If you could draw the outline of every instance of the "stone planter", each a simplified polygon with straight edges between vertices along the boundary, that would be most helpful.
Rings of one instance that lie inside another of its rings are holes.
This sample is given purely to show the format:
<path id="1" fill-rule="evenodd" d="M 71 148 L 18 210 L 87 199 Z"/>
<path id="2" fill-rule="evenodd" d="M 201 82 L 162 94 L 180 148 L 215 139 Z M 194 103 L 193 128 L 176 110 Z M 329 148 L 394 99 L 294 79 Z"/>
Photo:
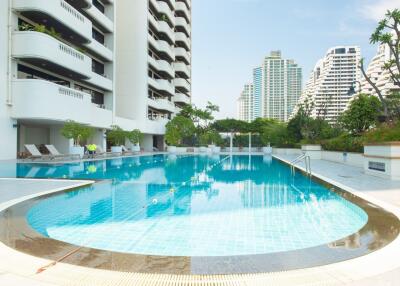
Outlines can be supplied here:
<path id="1" fill-rule="evenodd" d="M 263 147 L 262 150 L 263 153 L 266 154 L 272 154 L 272 147 Z"/>
<path id="2" fill-rule="evenodd" d="M 364 146 L 364 170 L 366 174 L 368 174 L 388 179 L 395 180 L 400 180 L 400 140 L 395 142 L 389 142 L 372 144 L 368 144 Z"/>
<path id="3" fill-rule="evenodd" d="M 199 152 L 202 153 L 206 153 L 207 151 L 207 147 L 203 146 L 199 147 Z"/>
<path id="4" fill-rule="evenodd" d="M 168 146 L 167 149 L 168 152 L 171 153 L 176 153 L 177 151 L 177 147 L 175 146 Z"/>
<path id="5" fill-rule="evenodd" d="M 121 153 L 122 155 L 122 147 L 120 146 L 112 146 L 111 148 L 111 152 L 114 153 Z"/>
<path id="6" fill-rule="evenodd" d="M 310 159 L 314 159 L 321 160 L 322 158 L 322 149 L 321 145 L 315 145 L 309 144 L 311 145 L 302 145 L 301 148 L 302 152 L 306 154 L 305 155 L 310 157 Z"/>
<path id="7" fill-rule="evenodd" d="M 69 153 L 75 155 L 79 155 L 81 159 L 82 157 L 83 159 L 84 153 L 84 147 L 78 146 L 71 146 L 69 149 Z"/>

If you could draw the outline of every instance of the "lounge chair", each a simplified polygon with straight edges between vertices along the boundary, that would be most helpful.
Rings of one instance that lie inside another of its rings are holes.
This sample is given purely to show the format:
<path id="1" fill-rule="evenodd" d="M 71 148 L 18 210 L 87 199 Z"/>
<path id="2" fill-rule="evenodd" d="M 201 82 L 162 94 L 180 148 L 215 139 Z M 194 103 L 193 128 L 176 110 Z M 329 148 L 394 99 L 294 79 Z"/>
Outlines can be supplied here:
<path id="1" fill-rule="evenodd" d="M 95 156 L 110 156 L 114 157 L 117 156 L 121 156 L 121 153 L 119 152 L 104 152 L 103 149 L 99 146 L 97 146 L 97 148 Z"/>
<path id="2" fill-rule="evenodd" d="M 66 159 L 77 159 L 77 160 L 81 159 L 79 154 L 63 154 L 58 151 L 54 146 L 55 145 L 45 145 L 46 149 L 50 152 L 51 157 L 55 158 Z"/>
<path id="3" fill-rule="evenodd" d="M 43 160 L 46 159 L 50 159 L 50 157 L 51 156 L 42 154 L 36 146 L 37 145 L 31 144 L 26 144 L 24 145 L 26 149 L 30 154 L 27 159 L 36 160 L 34 159 L 39 159 Z"/>
<path id="4" fill-rule="evenodd" d="M 126 146 L 122 145 L 121 146 L 123 153 L 123 155 L 133 155 L 134 153 L 134 152 L 126 148 Z"/>

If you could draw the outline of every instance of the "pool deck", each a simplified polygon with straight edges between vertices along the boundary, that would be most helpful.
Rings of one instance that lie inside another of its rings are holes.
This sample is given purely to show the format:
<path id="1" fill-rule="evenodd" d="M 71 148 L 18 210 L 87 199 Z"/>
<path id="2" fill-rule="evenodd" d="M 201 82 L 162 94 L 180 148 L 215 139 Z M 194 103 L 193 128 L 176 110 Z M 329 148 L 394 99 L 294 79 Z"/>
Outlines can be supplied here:
<path id="1" fill-rule="evenodd" d="M 399 285 L 400 277 L 400 238 L 397 239 L 382 249 L 365 256 L 343 262 L 312 268 L 283 272 L 234 275 L 199 276 L 193 275 L 165 275 L 115 272 L 82 267 L 61 263 L 49 268 L 40 274 L 36 274 L 37 269 L 52 262 L 48 260 L 31 256 L 17 251 L 0 243 L 0 285 L 101 285 L 226 285 L 349 285 L 354 286 Z M 400 217 L 400 181 L 391 181 L 363 174 L 362 169 L 328 161 L 318 160 L 312 160 L 311 165 L 314 176 L 337 186 L 383 207 Z M 85 185 L 92 182 L 85 181 L 22 179 L 0 179 L 0 210 L 19 202 L 37 196 Z M 297 156 L 279 155 L 278 159 L 288 162 Z M 304 168 L 304 164 L 298 164 L 299 169 Z"/>

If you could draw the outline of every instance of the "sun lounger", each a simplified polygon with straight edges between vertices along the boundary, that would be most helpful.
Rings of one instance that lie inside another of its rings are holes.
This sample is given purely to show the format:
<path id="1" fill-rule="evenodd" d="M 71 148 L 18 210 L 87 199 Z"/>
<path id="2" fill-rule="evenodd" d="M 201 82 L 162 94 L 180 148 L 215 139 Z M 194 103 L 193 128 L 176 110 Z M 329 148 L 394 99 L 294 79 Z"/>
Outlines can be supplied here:
<path id="1" fill-rule="evenodd" d="M 96 155 L 102 156 L 101 155 L 116 157 L 114 156 L 119 156 L 123 155 L 119 152 L 104 152 L 102 148 L 99 146 L 97 146 Z"/>
<path id="2" fill-rule="evenodd" d="M 50 159 L 50 157 L 49 155 L 45 155 L 40 152 L 36 146 L 37 145 L 31 144 L 26 144 L 24 145 L 26 149 L 30 154 L 30 155 L 27 159 L 33 160 L 38 159 L 44 160 L 45 159 Z"/>
<path id="3" fill-rule="evenodd" d="M 121 145 L 123 153 L 123 155 L 132 155 L 135 153 L 132 151 L 127 148 L 125 147 L 127 146 Z"/>
<path id="4" fill-rule="evenodd" d="M 61 159 L 77 159 L 77 160 L 81 159 L 79 154 L 63 154 L 58 151 L 54 146 L 55 145 L 45 145 L 45 146 L 49 152 L 51 156 L 52 157 L 56 159 L 56 158 Z"/>

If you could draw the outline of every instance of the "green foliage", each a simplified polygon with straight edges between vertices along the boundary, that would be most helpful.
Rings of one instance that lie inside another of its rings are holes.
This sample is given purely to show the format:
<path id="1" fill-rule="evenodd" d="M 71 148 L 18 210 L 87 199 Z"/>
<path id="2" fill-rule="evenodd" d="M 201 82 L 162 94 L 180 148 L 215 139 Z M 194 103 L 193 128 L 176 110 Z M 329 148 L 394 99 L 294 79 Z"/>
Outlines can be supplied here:
<path id="1" fill-rule="evenodd" d="M 124 144 L 125 144 L 125 140 L 128 136 L 128 132 L 124 131 L 123 129 L 116 125 L 113 125 L 109 131 L 107 133 L 107 138 L 110 143 L 114 146 L 120 146 Z"/>
<path id="2" fill-rule="evenodd" d="M 214 118 L 213 113 L 219 111 L 219 106 L 215 105 L 210 102 L 208 102 L 206 108 L 204 109 L 197 108 L 195 105 L 187 105 L 183 108 L 179 114 L 179 115 L 184 117 L 189 118 L 193 121 L 196 126 L 197 130 L 198 129 L 196 133 L 201 133 L 201 129 L 205 129 L 209 127 L 209 122 L 213 120 L 214 120 Z"/>
<path id="3" fill-rule="evenodd" d="M 224 120 L 219 120 L 215 121 L 212 127 L 219 132 L 224 133 L 247 133 L 248 131 L 248 123 L 244 121 L 233 119 L 222 119 Z"/>
<path id="4" fill-rule="evenodd" d="M 386 102 L 388 106 L 389 113 L 393 116 L 394 119 L 400 119 L 400 92 L 392 92 L 386 96 Z"/>
<path id="5" fill-rule="evenodd" d="M 167 123 L 166 128 L 165 138 L 168 144 L 174 146 L 179 146 L 184 138 L 192 136 L 195 133 L 196 129 L 191 119 L 183 116 L 179 115 L 175 117 L 172 120 Z"/>
<path id="6" fill-rule="evenodd" d="M 140 140 L 142 140 L 143 136 L 143 135 L 139 129 L 135 129 L 127 133 L 127 138 L 131 143 L 135 145 L 139 144 Z"/>
<path id="7" fill-rule="evenodd" d="M 345 129 L 354 135 L 358 135 L 374 126 L 376 123 L 380 114 L 381 104 L 378 98 L 374 96 L 370 96 L 365 94 L 360 94 L 352 100 L 349 107 L 339 118 L 339 122 L 343 127 Z"/>
<path id="8" fill-rule="evenodd" d="M 85 141 L 93 135 L 93 130 L 92 128 L 76 122 L 74 121 L 67 121 L 61 130 L 62 137 L 63 136 L 68 139 L 73 139 L 74 141 L 74 146 L 79 146 L 81 141 L 81 140 Z"/>
<path id="9" fill-rule="evenodd" d="M 302 142 L 310 144 L 319 143 L 321 140 L 328 139 L 338 136 L 341 133 L 339 129 L 333 127 L 326 121 L 322 119 L 318 118 L 317 119 L 311 118 L 307 118 L 304 125 L 301 130 L 303 138 Z"/>
<path id="10" fill-rule="evenodd" d="M 199 135 L 199 142 L 201 146 L 213 145 L 217 145 L 217 146 L 221 145 L 223 140 L 222 140 L 221 136 L 216 130 L 210 129 L 211 130 L 207 130 L 203 133 Z"/>
<path id="11" fill-rule="evenodd" d="M 400 121 L 398 121 L 394 123 L 385 123 L 378 126 L 378 128 L 373 129 L 367 132 L 363 135 L 364 141 L 364 142 L 369 143 L 383 142 L 394 141 L 400 141 Z"/>
<path id="12" fill-rule="evenodd" d="M 352 136 L 348 134 L 344 134 L 342 135 L 332 139 L 327 140 L 323 140 L 321 143 L 323 149 L 329 151 L 333 151 L 354 152 L 363 152 L 363 139 L 362 137 L 358 137 Z"/>
<path id="13" fill-rule="evenodd" d="M 264 146 L 266 146 L 269 144 L 274 147 L 282 147 L 286 146 L 290 144 L 287 131 L 286 124 L 278 122 L 276 122 L 264 127 L 263 128 L 261 135 L 261 140 Z"/>

